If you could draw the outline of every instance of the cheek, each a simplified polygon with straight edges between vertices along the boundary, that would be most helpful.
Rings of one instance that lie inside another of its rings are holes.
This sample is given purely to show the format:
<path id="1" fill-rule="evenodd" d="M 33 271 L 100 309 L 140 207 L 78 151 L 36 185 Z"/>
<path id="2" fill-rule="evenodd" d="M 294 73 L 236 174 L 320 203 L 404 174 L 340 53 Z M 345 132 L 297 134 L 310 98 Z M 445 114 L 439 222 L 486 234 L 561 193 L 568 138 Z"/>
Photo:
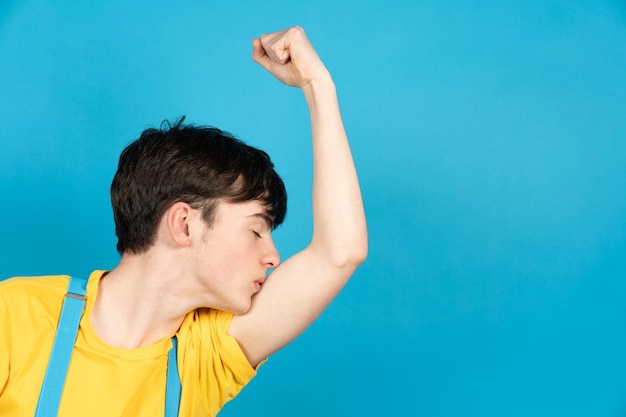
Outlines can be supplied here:
<path id="1" fill-rule="evenodd" d="M 201 250 L 201 254 L 204 258 L 203 262 L 210 268 L 219 273 L 231 276 L 241 270 L 246 268 L 256 257 L 259 251 L 259 240 L 249 230 L 238 231 L 228 233 L 220 231 L 212 235 Z"/>
<path id="2" fill-rule="evenodd" d="M 236 241 L 232 240 L 224 243 L 218 248 L 216 248 L 216 254 L 220 254 L 218 256 L 213 258 L 215 262 L 219 264 L 221 270 L 234 272 L 243 268 L 247 265 L 249 260 L 255 252 L 255 245 L 245 241 Z"/>

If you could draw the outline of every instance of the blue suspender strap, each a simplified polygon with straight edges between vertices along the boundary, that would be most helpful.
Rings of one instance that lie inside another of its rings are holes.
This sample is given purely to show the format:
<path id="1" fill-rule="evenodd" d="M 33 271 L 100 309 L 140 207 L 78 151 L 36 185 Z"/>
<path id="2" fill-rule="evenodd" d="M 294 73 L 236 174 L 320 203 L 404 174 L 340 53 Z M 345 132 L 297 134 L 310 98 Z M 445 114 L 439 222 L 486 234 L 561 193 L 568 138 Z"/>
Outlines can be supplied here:
<path id="1" fill-rule="evenodd" d="M 67 372 L 71 358 L 84 306 L 87 280 L 71 277 L 67 293 L 64 300 L 51 355 L 45 375 L 36 410 L 35 417 L 53 417 L 57 416 Z"/>
<path id="2" fill-rule="evenodd" d="M 57 417 L 64 386 L 84 307 L 87 281 L 83 279 L 71 277 L 67 293 L 64 300 L 52 350 L 43 382 L 36 410 L 35 417 Z M 175 335 L 172 339 L 172 347 L 168 354 L 167 378 L 166 383 L 165 417 L 177 417 L 182 389 L 177 367 L 177 340 Z"/>
<path id="3" fill-rule="evenodd" d="M 182 388 L 178 372 L 177 359 L 177 340 L 176 336 L 171 337 L 172 347 L 169 351 L 168 356 L 167 376 L 166 385 L 165 412 L 165 417 L 174 417 L 178 416 L 179 410 L 179 406 Z"/>

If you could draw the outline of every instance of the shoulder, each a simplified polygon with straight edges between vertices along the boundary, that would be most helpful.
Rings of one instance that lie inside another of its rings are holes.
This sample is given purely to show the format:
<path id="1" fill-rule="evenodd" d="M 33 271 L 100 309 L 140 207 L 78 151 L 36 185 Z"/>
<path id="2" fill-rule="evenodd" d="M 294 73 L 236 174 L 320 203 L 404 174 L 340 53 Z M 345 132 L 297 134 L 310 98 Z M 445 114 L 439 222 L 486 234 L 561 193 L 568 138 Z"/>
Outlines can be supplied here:
<path id="1" fill-rule="evenodd" d="M 57 310 L 61 304 L 68 285 L 69 276 L 61 275 L 55 276 L 23 277 L 15 277 L 0 282 L 0 296 L 4 309 L 11 311 L 18 312 L 23 315 L 31 313 L 36 315 L 35 311 L 41 311 L 42 306 L 45 309 Z"/>
<path id="2" fill-rule="evenodd" d="M 205 308 L 200 308 L 188 313 L 181 326 L 179 332 L 182 335 L 196 339 L 217 339 L 228 336 L 227 332 L 233 317 L 232 313 L 225 312 L 213 309 Z"/>
<path id="3" fill-rule="evenodd" d="M 63 294 L 66 292 L 69 279 L 68 275 L 52 275 L 48 276 L 24 277 L 15 277 L 0 281 L 0 293 L 5 297 L 12 297 L 47 295 Z"/>
<path id="4" fill-rule="evenodd" d="M 181 379 L 189 398 L 195 398 L 202 408 L 210 411 L 214 416 L 222 406 L 237 395 L 241 390 L 256 374 L 256 369 L 250 366 L 244 354 L 236 340 L 228 334 L 228 329 L 233 317 L 232 313 L 209 309 L 198 309 L 187 314 L 178 332 L 179 344 L 179 350 L 178 357 L 182 372 Z"/>
<path id="5" fill-rule="evenodd" d="M 193 347 L 189 352 L 192 356 L 201 352 L 202 359 L 232 367 L 232 371 L 248 379 L 255 375 L 254 369 L 249 364 L 239 344 L 235 338 L 228 334 L 228 330 L 233 317 L 232 313 L 211 309 L 202 308 L 189 313 L 180 327 L 178 335 L 184 346 Z M 197 349 L 196 353 L 190 353 Z"/>
<path id="6" fill-rule="evenodd" d="M 41 277 L 16 277 L 0 282 L 0 325 L 4 336 L 8 338 L 7 334 L 19 334 L 24 338 L 28 338 L 27 333 L 33 337 L 33 343 L 37 343 L 35 339 L 48 331 L 49 328 L 55 328 L 69 278 L 65 276 L 43 276 Z"/>

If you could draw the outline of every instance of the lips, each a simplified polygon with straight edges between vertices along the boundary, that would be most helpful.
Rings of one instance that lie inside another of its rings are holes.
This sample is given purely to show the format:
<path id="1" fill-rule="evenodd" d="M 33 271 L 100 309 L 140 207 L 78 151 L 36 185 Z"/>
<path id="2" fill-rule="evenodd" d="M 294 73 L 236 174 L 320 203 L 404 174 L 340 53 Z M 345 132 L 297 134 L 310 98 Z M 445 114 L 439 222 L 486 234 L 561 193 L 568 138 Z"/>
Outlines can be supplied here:
<path id="1" fill-rule="evenodd" d="M 261 290 L 262 284 L 265 282 L 266 278 L 264 275 L 263 277 L 258 279 L 259 280 L 254 281 L 254 285 L 257 292 Z"/>

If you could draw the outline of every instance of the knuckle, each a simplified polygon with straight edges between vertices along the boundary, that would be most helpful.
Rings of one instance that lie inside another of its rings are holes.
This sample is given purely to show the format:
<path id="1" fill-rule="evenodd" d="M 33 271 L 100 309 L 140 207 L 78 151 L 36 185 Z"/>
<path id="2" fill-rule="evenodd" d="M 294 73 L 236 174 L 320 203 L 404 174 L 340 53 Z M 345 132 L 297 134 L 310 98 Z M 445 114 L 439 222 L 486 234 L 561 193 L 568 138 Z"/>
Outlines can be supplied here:
<path id="1" fill-rule="evenodd" d="M 286 32 L 293 36 L 301 36 L 305 34 L 304 30 L 302 27 L 298 26 L 291 26 Z"/>

